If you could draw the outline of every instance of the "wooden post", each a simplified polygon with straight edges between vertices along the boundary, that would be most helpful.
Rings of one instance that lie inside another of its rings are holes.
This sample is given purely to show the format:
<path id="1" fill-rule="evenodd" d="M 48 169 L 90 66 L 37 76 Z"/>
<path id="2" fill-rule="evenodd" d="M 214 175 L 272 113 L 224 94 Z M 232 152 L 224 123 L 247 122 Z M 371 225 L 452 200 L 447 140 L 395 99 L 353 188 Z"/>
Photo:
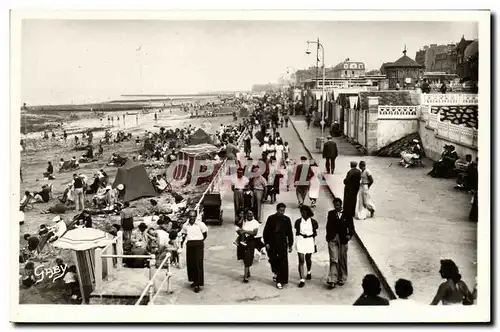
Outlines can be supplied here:
<path id="1" fill-rule="evenodd" d="M 102 249 L 100 248 L 96 248 L 95 251 L 95 289 L 98 290 L 102 287 L 102 272 L 103 274 L 102 267 L 102 256 L 101 258 L 102 253 Z"/>
<path id="2" fill-rule="evenodd" d="M 117 240 L 116 245 L 117 255 L 123 255 L 123 230 L 122 232 L 121 230 L 117 232 Z M 120 256 L 118 259 L 117 257 L 117 267 L 115 268 L 119 269 L 122 268 L 123 264 L 123 260 Z"/>

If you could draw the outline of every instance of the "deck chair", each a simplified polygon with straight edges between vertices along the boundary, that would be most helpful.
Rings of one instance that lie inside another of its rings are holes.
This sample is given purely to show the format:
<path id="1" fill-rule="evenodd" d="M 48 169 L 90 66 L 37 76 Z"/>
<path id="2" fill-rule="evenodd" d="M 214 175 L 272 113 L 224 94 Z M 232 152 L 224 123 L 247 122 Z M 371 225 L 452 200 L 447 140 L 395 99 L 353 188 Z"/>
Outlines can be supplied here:
<path id="1" fill-rule="evenodd" d="M 20 204 L 20 211 L 24 212 L 25 211 L 29 209 L 33 209 L 33 203 L 34 197 L 30 195 L 23 204 Z"/>
<path id="2" fill-rule="evenodd" d="M 59 172 L 65 171 L 66 170 L 70 170 L 71 168 L 71 161 L 64 161 L 63 165 L 60 167 Z"/>

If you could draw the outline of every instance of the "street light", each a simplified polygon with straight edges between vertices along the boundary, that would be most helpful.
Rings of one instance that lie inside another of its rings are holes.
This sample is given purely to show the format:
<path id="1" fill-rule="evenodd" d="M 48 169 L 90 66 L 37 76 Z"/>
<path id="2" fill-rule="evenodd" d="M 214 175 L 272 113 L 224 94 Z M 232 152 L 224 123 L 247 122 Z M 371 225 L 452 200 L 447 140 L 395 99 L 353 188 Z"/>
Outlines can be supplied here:
<path id="1" fill-rule="evenodd" d="M 323 143 L 324 139 L 324 127 L 325 123 L 324 118 L 324 114 L 326 98 L 325 89 L 325 63 L 324 48 L 323 46 L 318 39 L 317 41 L 307 41 L 307 45 L 306 54 L 311 54 L 311 52 L 309 48 L 311 44 L 315 44 L 319 46 L 317 47 L 320 47 L 322 51 L 322 63 L 323 69 L 322 88 L 322 100 L 321 121 L 321 140 Z"/>

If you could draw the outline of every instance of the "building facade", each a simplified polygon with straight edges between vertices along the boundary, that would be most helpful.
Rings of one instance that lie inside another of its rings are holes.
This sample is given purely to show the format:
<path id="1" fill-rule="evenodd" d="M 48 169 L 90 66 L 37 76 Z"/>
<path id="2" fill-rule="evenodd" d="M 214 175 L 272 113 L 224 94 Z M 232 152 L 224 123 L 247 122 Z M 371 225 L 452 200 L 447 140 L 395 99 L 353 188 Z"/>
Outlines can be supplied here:
<path id="1" fill-rule="evenodd" d="M 386 75 L 387 79 L 388 79 L 389 89 L 396 89 L 398 85 L 401 89 L 405 87 L 409 88 L 414 86 L 417 80 L 420 80 L 423 75 L 424 71 L 424 66 L 418 63 L 406 55 L 406 48 L 403 52 L 403 56 L 396 61 L 391 63 L 384 63 L 381 68 L 381 73 Z"/>
<path id="2" fill-rule="evenodd" d="M 346 60 L 338 64 L 331 69 L 328 76 L 330 78 L 356 78 L 364 76 L 366 72 L 366 68 L 364 62 L 357 62 L 346 59 Z"/>

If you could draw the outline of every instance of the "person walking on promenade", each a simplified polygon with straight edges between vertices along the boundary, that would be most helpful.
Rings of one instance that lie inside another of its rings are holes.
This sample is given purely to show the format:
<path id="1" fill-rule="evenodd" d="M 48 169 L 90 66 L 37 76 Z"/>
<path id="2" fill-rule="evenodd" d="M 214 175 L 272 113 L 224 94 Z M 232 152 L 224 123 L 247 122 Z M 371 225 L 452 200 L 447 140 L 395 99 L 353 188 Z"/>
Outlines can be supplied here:
<path id="1" fill-rule="evenodd" d="M 285 113 L 283 117 L 285 122 L 285 127 L 288 128 L 289 118 L 289 114 L 287 113 Z"/>
<path id="2" fill-rule="evenodd" d="M 299 207 L 304 204 L 305 199 L 308 195 L 310 184 L 309 182 L 314 175 L 309 163 L 308 162 L 307 157 L 303 156 L 301 158 L 301 164 L 297 165 L 295 172 L 294 181 L 296 189 L 296 194 L 298 202 Z"/>
<path id="3" fill-rule="evenodd" d="M 313 174 L 313 175 L 310 180 L 309 194 L 309 198 L 311 203 L 311 208 L 315 208 L 316 206 L 316 202 L 319 197 L 320 190 L 321 186 L 320 179 L 321 174 L 320 173 L 319 168 L 315 160 L 311 159 L 311 164 L 310 169 L 312 170 Z"/>
<path id="4" fill-rule="evenodd" d="M 355 216 L 356 205 L 358 192 L 360 187 L 361 175 L 361 171 L 357 167 L 357 162 L 351 160 L 350 165 L 351 168 L 348 172 L 343 182 L 344 184 L 344 204 L 343 208 L 345 213 L 351 217 Z"/>
<path id="5" fill-rule="evenodd" d="M 282 289 L 284 285 L 288 283 L 289 276 L 288 253 L 292 253 L 293 241 L 293 231 L 291 221 L 289 217 L 285 215 L 286 205 L 283 203 L 278 203 L 276 213 L 268 217 L 263 232 L 263 238 L 269 260 L 273 274 L 273 281 L 275 281 L 277 289 Z"/>
<path id="6" fill-rule="evenodd" d="M 471 293 L 468 288 L 466 283 L 464 282 L 457 266 L 452 260 L 448 259 L 440 260 L 441 267 L 439 271 L 442 278 L 447 280 L 445 282 L 441 283 L 434 298 L 431 303 L 431 305 L 438 305 L 441 301 L 443 305 L 472 305 L 476 297 L 476 289 Z"/>
<path id="7" fill-rule="evenodd" d="M 325 160 L 326 173 L 329 174 L 334 174 L 335 166 L 335 161 L 338 155 L 337 144 L 332 140 L 332 136 L 329 135 L 327 138 L 327 142 L 324 143 L 322 155 Z"/>
<path id="8" fill-rule="evenodd" d="M 200 220 L 198 220 L 198 214 L 196 210 L 191 210 L 189 213 L 189 220 L 183 226 L 181 231 L 182 237 L 182 241 L 181 248 L 186 242 L 186 259 L 188 278 L 189 282 L 192 282 L 191 286 L 197 294 L 200 290 L 200 287 L 204 287 L 204 241 L 207 237 L 208 227 Z"/>
<path id="9" fill-rule="evenodd" d="M 251 151 L 251 138 L 252 140 L 251 134 L 251 130 L 250 130 L 245 133 L 245 136 L 243 140 L 244 144 L 244 152 L 246 157 L 250 157 Z"/>
<path id="10" fill-rule="evenodd" d="M 375 275 L 371 274 L 367 274 L 363 279 L 362 284 L 363 292 L 361 296 L 352 304 L 356 306 L 361 305 L 366 306 L 385 305 L 389 305 L 389 301 L 386 299 L 379 296 L 381 289 L 381 285 L 379 279 Z"/>
<path id="11" fill-rule="evenodd" d="M 237 248 L 237 260 L 243 260 L 244 266 L 244 273 L 243 282 L 248 284 L 250 276 L 250 268 L 253 264 L 256 246 L 256 238 L 260 225 L 258 221 L 254 219 L 253 211 L 249 210 L 245 213 L 245 217 L 237 226 L 237 232 L 240 237 L 244 238 L 244 241 L 239 241 Z"/>
<path id="12" fill-rule="evenodd" d="M 355 230 L 352 217 L 345 214 L 342 208 L 342 200 L 339 198 L 334 198 L 334 210 L 328 211 L 326 230 L 326 240 L 328 245 L 329 261 L 330 262 L 327 283 L 329 289 L 333 289 L 336 285 L 341 286 L 346 282 L 348 274 L 347 254 L 348 248 L 348 243 L 354 234 Z"/>
<path id="13" fill-rule="evenodd" d="M 315 237 L 317 236 L 318 222 L 312 218 L 314 214 L 309 206 L 304 205 L 300 207 L 301 218 L 297 219 L 294 226 L 296 233 L 296 242 L 298 258 L 298 268 L 300 279 L 298 287 L 302 288 L 305 284 L 305 280 L 311 280 L 312 254 L 316 252 Z M 307 276 L 304 272 L 304 263 L 306 264 L 307 270 Z"/>
<path id="14" fill-rule="evenodd" d="M 249 182 L 248 178 L 244 176 L 243 168 L 238 168 L 237 173 L 235 178 L 234 176 L 232 183 L 231 188 L 233 192 L 233 196 L 235 216 L 235 221 L 237 218 L 237 214 L 244 206 L 244 191 Z"/>
<path id="15" fill-rule="evenodd" d="M 360 186 L 356 207 L 356 211 L 355 218 L 359 220 L 365 220 L 369 211 L 372 218 L 375 212 L 375 207 L 371 200 L 369 190 L 374 182 L 373 178 L 370 171 L 366 168 L 366 164 L 363 160 L 359 163 L 359 167 L 361 171 L 361 175 Z"/>
<path id="16" fill-rule="evenodd" d="M 306 115 L 306 119 L 307 129 L 310 129 L 310 125 L 312 120 L 312 117 L 311 112 L 308 112 Z"/>
<path id="17" fill-rule="evenodd" d="M 254 203 L 253 210 L 255 219 L 261 222 L 262 210 L 262 205 L 263 201 L 266 196 L 267 184 L 267 180 L 261 175 L 260 169 L 258 165 L 254 165 L 252 168 L 252 173 L 253 177 L 251 183 L 252 181 L 252 185 L 254 194 Z"/>

